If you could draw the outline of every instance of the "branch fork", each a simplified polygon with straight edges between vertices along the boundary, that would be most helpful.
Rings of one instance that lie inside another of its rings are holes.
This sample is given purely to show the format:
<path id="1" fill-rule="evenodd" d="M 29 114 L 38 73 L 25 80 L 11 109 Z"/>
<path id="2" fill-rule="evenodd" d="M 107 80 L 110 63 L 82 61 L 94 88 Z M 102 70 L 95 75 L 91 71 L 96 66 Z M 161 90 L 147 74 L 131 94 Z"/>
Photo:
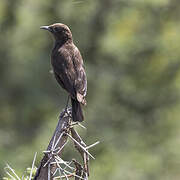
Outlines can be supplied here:
<path id="1" fill-rule="evenodd" d="M 78 125 L 83 128 L 86 129 L 83 125 L 78 122 L 72 122 L 71 109 L 72 108 L 65 108 L 61 114 L 60 114 L 58 123 L 52 138 L 51 139 L 46 151 L 43 151 L 44 155 L 37 170 L 34 180 L 49 180 L 64 179 L 68 180 L 68 179 L 73 177 L 77 180 L 88 180 L 89 174 L 89 158 L 90 156 L 92 159 L 96 159 L 95 158 L 88 150 L 93 147 L 99 143 L 99 141 L 91 145 L 87 146 L 74 128 L 75 125 Z M 75 149 L 79 152 L 82 158 L 82 166 L 77 160 L 73 159 L 70 161 L 65 161 L 61 158 L 62 154 L 62 152 L 64 148 L 68 142 L 68 138 L 72 140 L 74 144 Z"/>

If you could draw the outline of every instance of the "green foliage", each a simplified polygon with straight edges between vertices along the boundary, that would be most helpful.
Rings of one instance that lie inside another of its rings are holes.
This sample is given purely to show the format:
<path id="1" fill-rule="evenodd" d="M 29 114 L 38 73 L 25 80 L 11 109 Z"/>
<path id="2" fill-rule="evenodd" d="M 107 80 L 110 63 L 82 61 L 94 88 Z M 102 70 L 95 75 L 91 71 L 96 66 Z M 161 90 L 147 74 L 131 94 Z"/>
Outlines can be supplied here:
<path id="1" fill-rule="evenodd" d="M 75 43 L 79 48 L 84 59 L 88 78 L 88 86 L 87 107 L 84 107 L 85 115 L 85 124 L 88 128 L 87 132 L 82 131 L 85 140 L 90 144 L 98 139 L 102 142 L 91 151 L 97 157 L 95 161 L 91 161 L 91 179 L 101 180 L 106 179 L 160 180 L 179 179 L 180 175 L 179 167 L 180 155 L 179 151 L 180 125 L 179 117 L 180 97 L 180 75 L 179 71 L 180 61 L 180 35 L 179 31 L 180 25 L 180 1 L 176 0 L 63 0 L 25 0 L 15 0 L 11 1 L 4 0 L 0 2 L 0 58 L 0 123 L 0 160 L 0 174 L 3 174 L 4 161 L 9 163 L 18 170 L 17 174 L 23 174 L 25 168 L 31 164 L 35 150 L 39 152 L 45 149 L 56 125 L 58 113 L 65 105 L 67 95 L 57 84 L 50 71 L 50 50 L 52 46 L 52 37 L 38 28 L 42 25 L 47 25 L 56 22 L 61 22 L 69 25 L 73 33 Z M 64 159 L 68 159 L 70 153 L 67 149 L 64 153 Z M 36 163 L 40 160 L 40 155 Z"/>

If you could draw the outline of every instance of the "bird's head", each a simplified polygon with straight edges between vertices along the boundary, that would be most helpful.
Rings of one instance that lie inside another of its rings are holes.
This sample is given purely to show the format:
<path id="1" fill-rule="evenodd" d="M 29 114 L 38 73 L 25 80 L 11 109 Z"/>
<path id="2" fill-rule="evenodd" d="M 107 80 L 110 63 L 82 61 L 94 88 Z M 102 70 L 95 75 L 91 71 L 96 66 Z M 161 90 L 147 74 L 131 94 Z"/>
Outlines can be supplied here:
<path id="1" fill-rule="evenodd" d="M 48 30 L 48 31 L 52 33 L 56 41 L 65 42 L 69 40 L 70 41 L 72 41 L 72 34 L 68 26 L 64 24 L 60 23 L 56 23 L 48 26 L 41 26 L 40 29 Z"/>

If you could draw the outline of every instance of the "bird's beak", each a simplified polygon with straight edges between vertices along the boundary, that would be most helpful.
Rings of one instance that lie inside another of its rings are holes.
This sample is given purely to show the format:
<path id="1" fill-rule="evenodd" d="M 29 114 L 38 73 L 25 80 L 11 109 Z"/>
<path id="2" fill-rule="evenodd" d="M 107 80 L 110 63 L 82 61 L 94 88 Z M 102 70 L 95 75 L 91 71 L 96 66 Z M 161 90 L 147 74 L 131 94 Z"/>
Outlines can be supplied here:
<path id="1" fill-rule="evenodd" d="M 50 26 L 41 26 L 40 29 L 42 29 L 46 30 L 51 31 L 49 27 Z"/>

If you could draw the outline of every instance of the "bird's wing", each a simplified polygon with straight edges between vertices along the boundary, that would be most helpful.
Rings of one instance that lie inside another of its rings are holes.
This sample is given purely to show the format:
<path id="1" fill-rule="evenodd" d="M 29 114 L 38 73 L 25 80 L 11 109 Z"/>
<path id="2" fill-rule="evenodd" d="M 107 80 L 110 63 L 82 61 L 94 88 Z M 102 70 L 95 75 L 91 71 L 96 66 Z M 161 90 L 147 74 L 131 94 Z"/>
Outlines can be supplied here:
<path id="1" fill-rule="evenodd" d="M 81 55 L 80 52 L 76 46 L 74 49 L 73 63 L 74 67 L 74 68 L 76 72 L 75 84 L 76 94 L 78 101 L 83 103 L 83 99 L 85 98 L 87 91 L 87 80 L 85 71 L 83 63 L 83 60 Z"/>

